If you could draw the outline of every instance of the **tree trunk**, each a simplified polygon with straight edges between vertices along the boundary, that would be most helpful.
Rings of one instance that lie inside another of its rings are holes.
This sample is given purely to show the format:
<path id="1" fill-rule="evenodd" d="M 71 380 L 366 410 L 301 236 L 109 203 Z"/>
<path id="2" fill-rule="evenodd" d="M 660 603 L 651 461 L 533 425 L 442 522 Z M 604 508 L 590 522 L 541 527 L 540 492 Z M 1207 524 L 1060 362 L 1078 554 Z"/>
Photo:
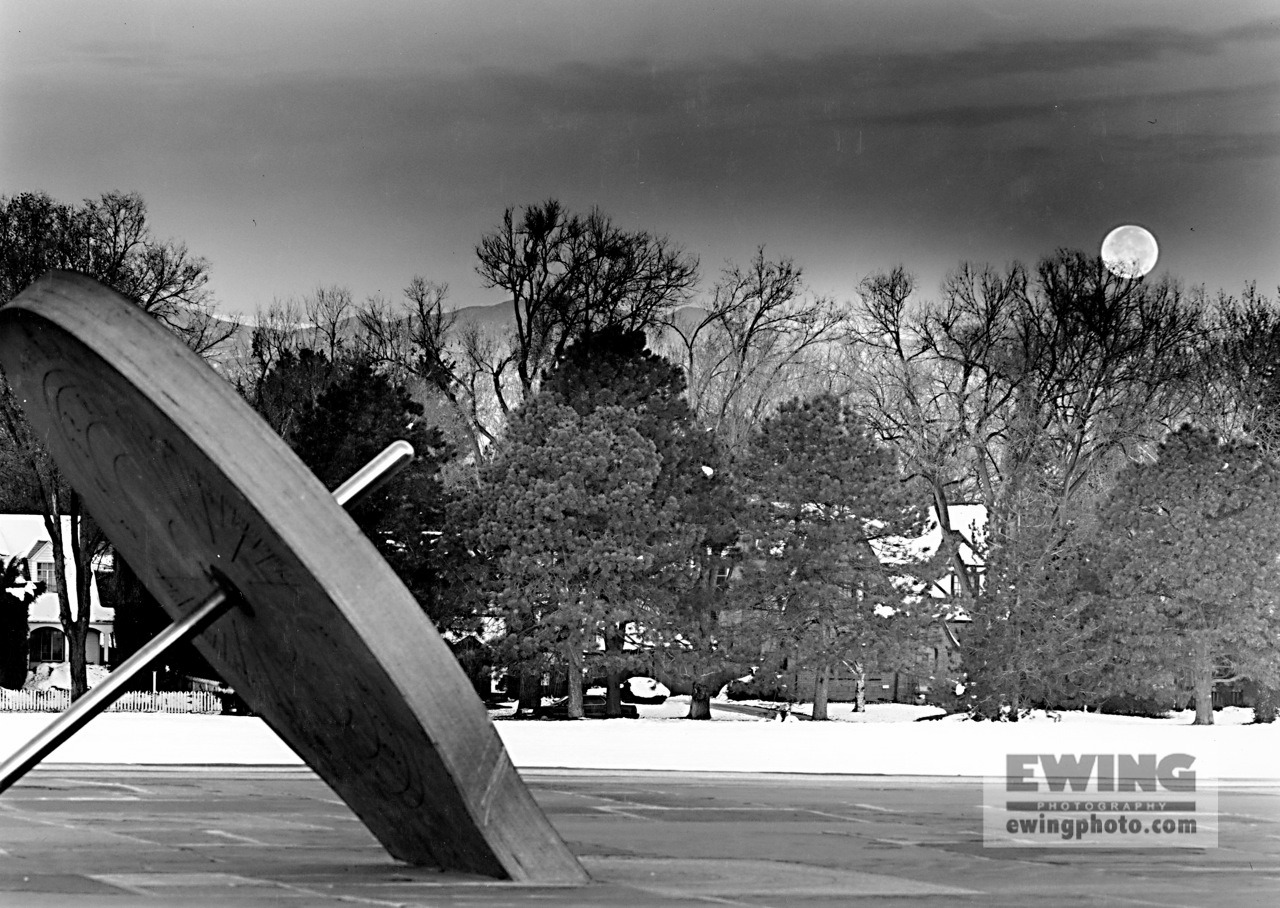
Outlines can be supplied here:
<path id="1" fill-rule="evenodd" d="M 71 623 L 66 629 L 66 641 L 71 683 L 71 699 L 76 700 L 88 692 L 86 651 L 87 627 L 78 620 Z M 87 604 L 80 606 L 87 612 Z"/>
<path id="2" fill-rule="evenodd" d="M 812 719 L 816 721 L 828 721 L 829 667 L 824 664 L 819 667 L 816 673 L 815 695 L 812 710 Z"/>
<path id="3" fill-rule="evenodd" d="M 91 517 L 82 513 L 79 496 L 73 493 L 71 497 L 71 550 L 77 573 L 75 593 L 77 603 L 74 630 L 70 635 L 70 672 L 72 683 L 72 698 L 76 699 L 88 692 L 86 647 L 91 618 L 93 576 L 93 557 L 99 546 L 94 538 L 101 535 Z"/>
<path id="4" fill-rule="evenodd" d="M 541 705 L 541 673 L 535 661 L 531 659 L 519 663 L 519 695 L 517 715 L 521 715 L 527 712 L 531 712 Z"/>
<path id="5" fill-rule="evenodd" d="M 1272 684 L 1264 683 L 1258 683 L 1254 707 L 1254 722 L 1258 724 L 1267 724 L 1275 722 L 1280 711 L 1280 692 Z"/>
<path id="6" fill-rule="evenodd" d="M 67 647 L 72 700 L 78 699 L 88 691 L 85 646 L 87 635 L 90 603 L 86 601 L 76 601 L 74 615 L 72 609 L 72 596 L 83 584 L 78 576 L 77 590 L 73 591 L 67 583 L 66 539 L 62 530 L 61 518 L 55 515 L 52 519 L 46 513 L 44 522 L 50 536 L 60 620 Z M 79 551 L 77 520 L 73 518 L 69 532 L 73 546 Z"/>
<path id="7" fill-rule="evenodd" d="M 625 672 L 620 668 L 610 668 L 606 673 L 606 691 L 605 714 L 607 718 L 622 718 L 622 706 L 621 691 L 625 679 Z"/>
<path id="8" fill-rule="evenodd" d="M 607 718 L 621 718 L 622 714 L 621 687 L 625 679 L 624 670 L 615 660 L 621 657 L 625 638 L 624 625 L 611 625 L 605 637 L 605 643 L 607 664 L 606 679 L 606 695 L 605 714 Z"/>
<path id="9" fill-rule="evenodd" d="M 686 718 L 698 720 L 711 720 L 711 707 L 710 702 L 714 692 L 709 685 L 695 680 L 692 686 L 692 690 L 690 702 L 690 711 Z"/>
<path id="10" fill-rule="evenodd" d="M 1196 641 L 1194 663 L 1194 687 L 1196 706 L 1194 725 L 1212 725 L 1214 721 L 1212 698 L 1213 686 L 1214 663 L 1210 655 L 1207 639 L 1202 636 Z"/>
<path id="11" fill-rule="evenodd" d="M 859 665 L 856 670 L 855 681 L 855 691 L 854 712 L 859 713 L 865 712 L 866 706 L 866 674 L 864 669 Z"/>
<path id="12" fill-rule="evenodd" d="M 1196 709 L 1193 725 L 1214 725 L 1214 717 L 1212 704 L 1213 682 L 1211 672 L 1198 672 L 1195 681 L 1195 687 Z"/>
<path id="13" fill-rule="evenodd" d="M 583 658 L 582 649 L 576 638 L 571 638 L 566 645 L 566 671 L 568 691 L 567 714 L 570 719 L 584 719 L 583 690 Z"/>
<path id="14" fill-rule="evenodd" d="M 961 587 L 963 598 L 971 602 L 977 598 L 978 590 L 961 552 L 961 546 L 966 543 L 963 534 L 953 528 L 950 521 L 949 504 L 946 493 L 940 481 L 935 480 L 932 484 L 935 514 L 942 536 L 942 545 L 946 552 L 955 576 Z"/>

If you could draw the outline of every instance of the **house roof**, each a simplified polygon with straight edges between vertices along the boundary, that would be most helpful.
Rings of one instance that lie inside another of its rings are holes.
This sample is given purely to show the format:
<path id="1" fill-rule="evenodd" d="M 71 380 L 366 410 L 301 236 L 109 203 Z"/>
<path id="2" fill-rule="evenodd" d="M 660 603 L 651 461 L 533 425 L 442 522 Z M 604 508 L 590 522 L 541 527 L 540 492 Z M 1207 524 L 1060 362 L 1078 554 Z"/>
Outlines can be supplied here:
<path id="1" fill-rule="evenodd" d="M 916 537 L 893 537 L 877 540 L 872 543 L 881 562 L 887 564 L 900 564 L 927 560 L 937 554 L 941 547 L 942 532 L 935 508 L 930 507 L 923 534 Z M 984 504 L 958 504 L 948 506 L 947 512 L 952 529 L 960 533 L 966 541 L 960 545 L 960 555 L 966 564 L 977 566 L 983 563 L 975 548 L 980 548 L 986 528 L 987 513 Z"/>
<path id="2" fill-rule="evenodd" d="M 51 543 L 41 515 L 23 514 L 0 514 L 0 555 L 6 561 L 12 558 L 36 559 Z M 58 598 L 56 592 L 48 591 L 31 603 L 28 613 L 30 623 L 58 623 Z M 90 620 L 95 623 L 113 621 L 114 610 L 103 606 L 99 600 L 96 579 L 90 586 Z M 75 567 L 67 559 L 68 583 L 75 584 Z M 64 534 L 70 534 L 70 518 L 63 516 L 62 521 Z"/>
<path id="3" fill-rule="evenodd" d="M 942 532 L 935 508 L 930 507 L 923 534 L 916 537 L 892 537 L 873 541 L 872 546 L 883 565 L 906 565 L 928 561 L 938 554 L 942 543 Z M 950 526 L 964 538 L 959 551 L 961 559 L 968 567 L 979 568 L 985 563 L 975 549 L 980 549 L 986 529 L 987 513 L 985 506 L 978 504 L 960 504 L 947 507 Z M 903 590 L 911 590 L 934 599 L 949 599 L 953 596 L 948 578 L 954 578 L 955 570 L 948 566 L 943 577 L 925 578 L 908 573 L 899 578 Z M 953 606 L 946 616 L 948 621 L 968 621 L 969 617 L 961 607 Z"/>

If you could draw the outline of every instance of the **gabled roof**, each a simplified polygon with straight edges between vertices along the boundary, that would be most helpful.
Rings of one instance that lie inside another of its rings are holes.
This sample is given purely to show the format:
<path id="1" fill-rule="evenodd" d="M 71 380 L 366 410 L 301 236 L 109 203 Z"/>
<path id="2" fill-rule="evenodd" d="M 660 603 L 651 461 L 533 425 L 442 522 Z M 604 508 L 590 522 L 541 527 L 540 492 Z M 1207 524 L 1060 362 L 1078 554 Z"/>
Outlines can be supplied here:
<path id="1" fill-rule="evenodd" d="M 52 546 L 41 516 L 32 514 L 0 514 L 0 557 L 6 560 L 15 557 L 32 559 L 44 554 Z M 101 557 L 102 564 L 95 560 L 95 570 L 103 569 L 103 564 L 111 565 L 110 552 Z M 64 515 L 62 522 L 64 537 L 70 534 L 70 518 Z"/>
<path id="2" fill-rule="evenodd" d="M 893 537 L 877 540 L 872 543 L 882 564 L 900 564 L 928 560 L 937 554 L 942 545 L 942 532 L 935 508 L 930 507 L 923 534 L 913 538 Z M 960 533 L 966 541 L 960 545 L 960 554 L 966 564 L 974 566 L 982 565 L 982 559 L 975 550 L 980 548 L 985 533 L 987 516 L 985 506 L 980 504 L 957 504 L 948 506 L 947 512 L 952 529 Z"/>
<path id="3" fill-rule="evenodd" d="M 15 557 L 26 559 L 31 563 L 52 545 L 41 516 L 28 514 L 0 514 L 0 555 L 6 561 Z M 58 621 L 58 597 L 54 591 L 46 591 L 29 606 L 29 622 L 34 623 L 54 623 Z M 110 622 L 114 615 L 114 610 L 102 606 L 98 593 L 96 580 L 90 580 L 90 614 L 92 622 Z M 75 584 L 75 568 L 68 557 L 67 570 L 69 584 Z M 64 535 L 70 533 L 70 518 L 63 516 L 62 521 Z"/>
<path id="4" fill-rule="evenodd" d="M 886 565 L 903 566 L 928 561 L 938 554 L 942 543 L 942 532 L 935 508 L 930 507 L 923 534 L 914 538 L 894 537 L 874 541 L 872 545 L 881 563 Z M 960 546 L 960 557 L 969 568 L 980 568 L 984 563 L 977 550 L 981 548 L 986 528 L 987 512 L 983 504 L 958 504 L 947 507 L 950 526 L 966 540 Z M 954 580 L 955 570 L 949 565 L 942 577 L 926 578 L 909 572 L 898 578 L 901 589 L 937 600 L 951 599 L 953 594 L 944 584 L 950 585 Z M 963 622 L 971 620 L 959 605 L 953 605 L 946 615 L 946 620 Z"/>

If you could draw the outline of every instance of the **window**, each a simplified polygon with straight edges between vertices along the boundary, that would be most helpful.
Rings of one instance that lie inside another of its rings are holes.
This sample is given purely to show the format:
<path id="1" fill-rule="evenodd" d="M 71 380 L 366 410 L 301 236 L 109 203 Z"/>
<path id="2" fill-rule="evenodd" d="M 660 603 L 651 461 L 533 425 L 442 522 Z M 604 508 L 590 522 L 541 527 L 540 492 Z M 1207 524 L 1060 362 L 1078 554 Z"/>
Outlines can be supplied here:
<path id="1" fill-rule="evenodd" d="M 37 562 L 35 566 L 35 581 L 44 583 L 46 592 L 56 592 L 60 586 L 54 564 L 51 562 Z"/>
<path id="2" fill-rule="evenodd" d="M 30 659 L 34 662 L 60 662 L 65 661 L 65 639 L 61 630 L 49 627 L 36 628 L 30 639 Z"/>

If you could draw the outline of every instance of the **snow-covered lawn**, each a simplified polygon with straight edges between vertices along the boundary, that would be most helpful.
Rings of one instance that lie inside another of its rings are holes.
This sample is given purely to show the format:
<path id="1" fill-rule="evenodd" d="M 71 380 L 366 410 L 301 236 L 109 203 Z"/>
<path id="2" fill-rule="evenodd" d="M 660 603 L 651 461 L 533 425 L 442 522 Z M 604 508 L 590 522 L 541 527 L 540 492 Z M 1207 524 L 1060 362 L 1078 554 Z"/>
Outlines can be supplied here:
<path id="1" fill-rule="evenodd" d="M 538 768 L 964 776 L 987 776 L 1002 773 L 1007 753 L 1186 752 L 1214 760 L 1220 778 L 1280 781 L 1280 724 L 1251 725 L 1251 709 L 1229 709 L 1218 712 L 1213 727 L 1192 727 L 1189 712 L 1158 720 L 1064 712 L 1059 722 L 1040 715 L 1018 723 L 972 722 L 953 717 L 919 723 L 913 719 L 938 712 L 930 708 L 888 704 L 872 705 L 861 716 L 840 705 L 834 722 L 770 721 L 716 710 L 717 722 L 678 721 L 688 710 L 687 698 L 673 697 L 662 705 L 640 706 L 641 720 L 536 721 L 495 721 L 517 767 Z M 257 718 L 227 716 L 109 713 L 96 718 L 49 758 L 48 762 L 98 764 L 298 765 L 300 759 Z M 5 757 L 52 719 L 51 714 L 0 714 L 0 758 Z"/>
<path id="2" fill-rule="evenodd" d="M 1162 720 L 1065 712 L 1056 719 L 1039 714 L 1018 723 L 973 722 L 956 715 L 929 722 L 913 720 L 941 713 L 937 708 L 875 703 L 860 715 L 844 704 L 832 704 L 833 722 L 771 721 L 716 711 L 717 722 L 676 721 L 689 708 L 686 697 L 673 697 L 661 706 L 640 706 L 641 720 L 565 722 L 500 721 L 496 724 L 517 766 L 532 768 L 654 769 L 717 772 L 770 772 L 983 777 L 1002 774 L 1008 753 L 1097 753 L 1187 752 L 1203 757 L 1222 779 L 1280 780 L 1280 724 L 1252 725 L 1252 709 L 1229 709 L 1217 712 L 1214 727 L 1193 727 L 1189 711 Z M 808 704 L 797 704 L 796 711 L 808 711 Z"/>
<path id="3" fill-rule="evenodd" d="M 830 721 L 851 722 L 907 722 L 945 714 L 940 707 L 892 703 L 881 703 L 869 704 L 864 712 L 855 712 L 852 703 L 829 703 L 828 708 L 828 717 Z M 747 700 L 743 701 L 724 701 L 726 706 L 741 705 L 776 712 L 779 704 L 773 702 Z M 809 717 L 812 713 L 812 703 L 797 703 L 792 706 L 793 716 Z M 688 708 L 688 697 L 671 698 L 680 701 L 685 709 L 678 715 L 686 715 Z"/>

